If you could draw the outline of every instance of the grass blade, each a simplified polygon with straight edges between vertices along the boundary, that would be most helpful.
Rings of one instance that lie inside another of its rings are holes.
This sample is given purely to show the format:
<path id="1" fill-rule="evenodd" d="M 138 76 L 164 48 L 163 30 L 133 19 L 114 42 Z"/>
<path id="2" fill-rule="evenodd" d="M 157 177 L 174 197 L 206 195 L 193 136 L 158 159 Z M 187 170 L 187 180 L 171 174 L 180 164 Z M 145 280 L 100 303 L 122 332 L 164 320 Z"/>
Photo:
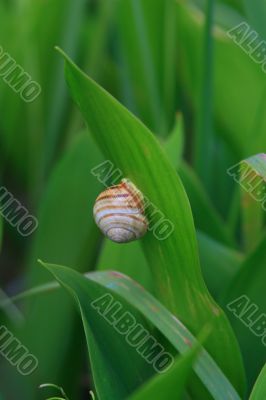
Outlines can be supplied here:
<path id="1" fill-rule="evenodd" d="M 203 73 L 200 94 L 198 104 L 198 114 L 197 118 L 198 120 L 197 133 L 195 139 L 195 166 L 199 176 L 203 182 L 206 188 L 210 188 L 212 167 L 212 161 L 211 157 L 206 157 L 206 153 L 210 155 L 213 154 L 213 36 L 212 38 L 213 22 L 214 6 L 215 0 L 207 0 L 206 13 L 206 17 L 204 35 L 203 67 Z"/>

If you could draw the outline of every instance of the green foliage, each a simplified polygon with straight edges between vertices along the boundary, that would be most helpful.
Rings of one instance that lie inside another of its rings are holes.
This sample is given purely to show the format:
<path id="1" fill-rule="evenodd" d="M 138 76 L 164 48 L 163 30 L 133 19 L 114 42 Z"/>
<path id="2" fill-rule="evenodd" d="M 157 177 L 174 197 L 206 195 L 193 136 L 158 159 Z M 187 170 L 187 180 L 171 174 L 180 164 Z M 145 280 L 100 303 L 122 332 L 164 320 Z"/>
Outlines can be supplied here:
<path id="1" fill-rule="evenodd" d="M 123 305 L 123 311 L 129 312 L 134 315 L 135 320 L 146 326 L 139 313 L 146 317 L 152 324 L 162 332 L 169 341 L 179 352 L 184 353 L 193 345 L 199 345 L 194 337 L 180 321 L 147 292 L 125 276 L 112 272 L 90 274 L 87 279 L 79 275 L 73 270 L 51 264 L 43 264 L 55 277 L 58 282 L 70 293 L 76 302 L 82 318 L 93 370 L 94 379 L 99 398 L 121 398 L 130 393 L 138 381 L 145 379 L 144 372 L 146 376 L 151 374 L 151 366 L 147 367 L 146 360 L 140 360 L 140 356 L 132 346 L 128 346 L 119 330 L 114 328 L 115 313 L 109 313 L 110 308 L 106 306 L 106 302 L 100 299 L 110 296 Z M 196 373 L 215 399 L 224 399 L 225 392 L 235 399 L 239 399 L 238 395 L 209 355 L 205 350 L 201 350 L 201 354 L 195 368 Z M 101 378 L 103 374 L 113 380 L 111 386 L 108 378 L 104 386 Z M 190 389 L 196 397 L 201 390 L 200 386 L 196 391 L 194 386 Z M 121 373 L 125 374 L 124 380 L 118 379 L 117 372 L 121 379 Z M 173 380 L 173 371 L 169 374 L 168 379 Z M 125 363 L 123 357 L 129 359 L 130 363 Z M 183 379 L 180 383 L 180 389 L 183 389 Z M 96 301 L 99 308 L 92 306 Z M 123 349 L 126 344 L 127 352 Z M 124 367 L 121 371 L 121 363 Z M 146 365 L 143 370 L 143 363 Z M 138 373 L 138 369 L 142 374 Z"/>
<path id="2" fill-rule="evenodd" d="M 266 4 L 264 0 L 1 0 L 0 7 L 0 325 L 5 325 L 39 361 L 39 368 L 29 376 L 23 376 L 0 355 L 0 398 L 35 400 L 50 396 L 50 400 L 94 398 L 98 400 L 177 398 L 193 400 L 222 399 L 265 400 L 265 267 L 266 258 L 265 203 L 266 188 L 265 127 L 265 68 L 259 58 L 264 56 Z M 94 222 L 92 210 L 96 198 L 105 187 L 90 171 L 107 159 L 135 184 L 159 212 L 153 214 L 153 206 L 145 210 L 151 229 L 163 216 L 174 229 L 166 240 L 159 240 L 152 228 L 141 240 L 126 244 L 116 244 L 104 238 Z M 110 294 L 133 314 L 163 347 L 175 357 L 175 364 L 164 374 L 159 374 L 98 314 L 88 305 L 94 296 Z M 41 93 L 33 103 L 26 103 L 4 79 L 2 52 L 6 52 L 41 88 Z M 1 193 L 2 185 L 38 220 L 38 230 L 26 238 L 2 214 L 4 203 Z M 227 32 L 244 21 L 256 39 L 237 44 Z M 228 306 L 240 298 L 246 300 L 236 311 Z M 38 258 L 47 261 L 49 272 L 37 263 Z M 210 329 L 202 342 L 199 335 L 206 327 Z M 53 382 L 50 387 L 36 390 L 44 382 Z M 71 291 L 72 297 L 66 296 L 60 285 Z M 79 306 L 80 315 L 75 312 L 73 296 Z M 51 282 L 51 271 L 60 283 Z M 53 49 L 59 46 L 62 57 Z M 71 270 L 53 265 L 67 265 Z"/>
<path id="3" fill-rule="evenodd" d="M 215 304 L 208 293 L 200 273 L 198 253 L 194 227 L 189 203 L 185 194 L 181 181 L 155 139 L 146 127 L 93 81 L 88 78 L 72 63 L 70 59 L 64 56 L 66 61 L 66 77 L 74 99 L 79 106 L 87 121 L 90 129 L 105 156 L 123 171 L 124 176 L 129 177 L 174 226 L 174 230 L 166 240 L 158 240 L 151 231 L 143 240 L 143 248 L 154 275 L 157 295 L 194 333 L 198 333 L 201 325 L 214 319 L 216 333 L 211 335 L 207 348 L 216 359 L 223 370 L 227 371 L 239 391 L 243 391 L 243 379 L 240 355 L 229 325 L 222 312 Z M 196 303 L 191 301 L 191 293 L 196 291 L 201 294 Z M 157 182 L 165 182 L 162 189 L 153 183 Z M 179 281 L 183 283 L 180 287 Z"/>
<path id="4" fill-rule="evenodd" d="M 265 365 L 260 374 L 252 391 L 250 398 L 250 400 L 260 400 L 264 398 L 266 394 L 266 368 Z"/>

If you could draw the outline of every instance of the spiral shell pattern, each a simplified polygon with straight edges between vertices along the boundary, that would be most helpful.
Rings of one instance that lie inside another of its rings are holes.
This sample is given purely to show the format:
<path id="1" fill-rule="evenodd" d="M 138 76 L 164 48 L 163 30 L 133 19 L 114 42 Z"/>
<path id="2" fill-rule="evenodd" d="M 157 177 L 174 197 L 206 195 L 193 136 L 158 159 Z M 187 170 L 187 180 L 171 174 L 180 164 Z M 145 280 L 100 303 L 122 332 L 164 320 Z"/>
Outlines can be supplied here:
<path id="1" fill-rule="evenodd" d="M 141 193 L 131 181 L 127 179 L 123 179 L 119 185 L 112 186 L 101 193 L 96 199 L 93 211 L 95 222 L 103 233 L 111 240 L 118 243 L 126 243 L 137 239 L 143 236 L 147 232 L 148 223 L 144 213 L 143 200 L 143 196 Z"/>

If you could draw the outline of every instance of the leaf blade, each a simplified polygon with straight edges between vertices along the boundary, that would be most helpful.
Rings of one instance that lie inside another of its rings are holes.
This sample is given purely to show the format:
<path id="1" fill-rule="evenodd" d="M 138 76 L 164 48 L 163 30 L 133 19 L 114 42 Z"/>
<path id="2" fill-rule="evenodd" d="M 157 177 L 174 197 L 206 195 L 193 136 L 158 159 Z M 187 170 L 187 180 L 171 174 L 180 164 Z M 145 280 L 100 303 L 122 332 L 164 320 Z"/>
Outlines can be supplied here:
<path id="1" fill-rule="evenodd" d="M 107 291 L 117 295 L 120 300 L 122 299 L 135 308 L 150 322 L 160 330 L 177 350 L 183 354 L 194 345 L 198 343 L 195 338 L 183 324 L 160 303 L 137 283 L 126 276 L 113 271 L 99 272 L 94 272 L 87 275 L 88 279 L 82 276 L 75 271 L 68 268 L 50 264 L 42 263 L 55 277 L 58 282 L 65 287 L 68 286 L 73 290 L 84 290 L 85 298 L 79 297 L 87 304 L 89 299 L 95 295 L 91 282 L 93 282 Z M 215 399 L 227 400 L 228 398 L 232 399 L 239 400 L 239 397 L 235 390 L 206 350 L 202 349 L 198 361 L 195 366 L 195 371 Z M 83 321 L 86 316 L 82 312 Z M 87 306 L 85 312 L 90 312 Z M 82 296 L 76 292 L 75 296 Z"/>
<path id="2" fill-rule="evenodd" d="M 262 370 L 256 382 L 251 394 L 250 399 L 251 400 L 263 400 L 266 396 L 266 365 L 265 365 Z"/>
<path id="3" fill-rule="evenodd" d="M 59 50 L 65 59 L 65 70 L 67 81 L 73 97 L 87 121 L 96 141 L 107 158 L 113 162 L 115 166 L 120 168 L 125 176 L 132 180 L 146 196 L 174 226 L 174 232 L 166 240 L 157 240 L 150 231 L 142 240 L 144 251 L 149 263 L 152 268 L 155 279 L 158 296 L 195 334 L 216 315 L 220 315 L 215 321 L 214 333 L 208 342 L 208 348 L 211 354 L 215 356 L 224 371 L 225 369 L 236 386 L 242 393 L 244 379 L 242 363 L 237 344 L 227 320 L 224 315 L 211 298 L 207 290 L 200 271 L 199 258 L 195 232 L 191 210 L 184 188 L 176 172 L 169 162 L 167 157 L 150 131 L 135 117 L 102 88 L 84 74 L 63 52 Z M 159 186 L 162 181 L 164 190 Z"/>

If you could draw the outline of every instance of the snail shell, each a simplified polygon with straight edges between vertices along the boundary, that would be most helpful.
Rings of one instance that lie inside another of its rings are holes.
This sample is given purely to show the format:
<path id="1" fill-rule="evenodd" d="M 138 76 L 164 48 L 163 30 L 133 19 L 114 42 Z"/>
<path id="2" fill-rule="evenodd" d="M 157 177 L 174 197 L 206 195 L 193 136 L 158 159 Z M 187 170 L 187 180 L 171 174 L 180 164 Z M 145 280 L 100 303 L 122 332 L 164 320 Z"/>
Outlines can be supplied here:
<path id="1" fill-rule="evenodd" d="M 141 193 L 131 181 L 127 179 L 123 179 L 119 185 L 112 186 L 104 191 L 97 197 L 93 210 L 94 218 L 96 223 L 102 232 L 111 240 L 118 243 L 126 243 L 137 239 L 143 236 L 147 232 L 148 223 L 144 213 L 143 200 L 143 196 Z"/>

